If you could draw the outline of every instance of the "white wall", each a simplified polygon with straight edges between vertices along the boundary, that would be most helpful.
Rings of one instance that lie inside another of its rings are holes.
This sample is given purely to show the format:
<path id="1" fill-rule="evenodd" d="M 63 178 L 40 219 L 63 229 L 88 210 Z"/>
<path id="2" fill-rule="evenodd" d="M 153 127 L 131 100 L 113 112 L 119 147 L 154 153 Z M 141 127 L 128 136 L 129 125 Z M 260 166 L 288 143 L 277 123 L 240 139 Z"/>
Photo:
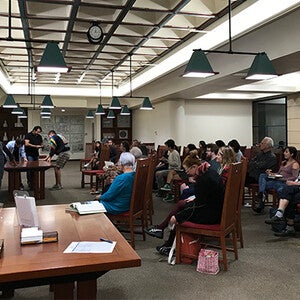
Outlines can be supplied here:
<path id="1" fill-rule="evenodd" d="M 153 111 L 145 111 L 135 110 L 133 113 L 133 137 L 139 139 L 143 142 L 155 142 L 155 145 L 162 144 L 169 138 L 173 138 L 178 145 L 185 145 L 192 142 L 198 146 L 199 139 L 208 142 L 213 142 L 218 139 L 223 139 L 225 143 L 234 138 L 238 140 L 242 146 L 252 146 L 252 103 L 249 101 L 239 101 L 235 100 L 231 101 L 213 100 L 177 100 L 175 101 L 168 101 L 157 104 Z"/>

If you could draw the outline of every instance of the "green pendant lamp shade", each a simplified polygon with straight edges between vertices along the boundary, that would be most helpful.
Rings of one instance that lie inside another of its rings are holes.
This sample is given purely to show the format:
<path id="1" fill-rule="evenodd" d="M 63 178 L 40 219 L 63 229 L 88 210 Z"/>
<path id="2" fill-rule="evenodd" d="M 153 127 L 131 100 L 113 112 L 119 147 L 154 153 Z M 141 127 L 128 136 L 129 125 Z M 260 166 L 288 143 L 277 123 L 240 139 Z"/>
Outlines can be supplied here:
<path id="1" fill-rule="evenodd" d="M 204 52 L 200 49 L 201 50 L 195 50 L 192 55 L 186 67 L 183 77 L 198 77 L 203 78 L 211 76 L 218 74 L 218 72 L 214 72 Z"/>
<path id="2" fill-rule="evenodd" d="M 142 110 L 152 110 L 153 108 L 152 104 L 149 98 L 150 97 L 145 97 L 142 104 L 140 108 Z"/>
<path id="3" fill-rule="evenodd" d="M 51 112 L 50 108 L 43 108 L 40 113 L 42 115 L 51 115 Z"/>
<path id="4" fill-rule="evenodd" d="M 48 95 L 47 94 L 44 98 L 42 103 L 40 107 L 43 108 L 54 108 L 54 107 L 51 97 Z"/>
<path id="5" fill-rule="evenodd" d="M 89 110 L 86 116 L 87 119 L 91 119 L 94 118 L 94 114 L 92 110 Z"/>
<path id="6" fill-rule="evenodd" d="M 121 109 L 120 115 L 130 115 L 130 111 L 128 107 L 126 106 L 128 105 L 124 105 L 122 108 L 122 111 Z"/>
<path id="7" fill-rule="evenodd" d="M 263 80 L 278 77 L 278 75 L 276 72 L 274 67 L 265 52 L 261 53 L 258 53 L 255 57 L 253 62 L 248 72 L 246 79 L 255 80 Z"/>
<path id="8" fill-rule="evenodd" d="M 14 108 L 11 113 L 17 115 L 22 115 L 23 113 L 23 112 L 20 106 L 18 105 L 20 104 L 17 104 L 17 108 Z"/>
<path id="9" fill-rule="evenodd" d="M 102 105 L 100 104 L 99 104 L 96 112 L 94 113 L 97 115 L 105 115 L 105 112 Z"/>
<path id="10" fill-rule="evenodd" d="M 113 111 L 111 110 L 109 110 L 107 117 L 108 118 L 115 118 L 115 115 Z"/>
<path id="11" fill-rule="evenodd" d="M 58 73 L 65 73 L 70 71 L 70 68 L 66 66 L 66 64 L 62 54 L 56 42 L 48 42 L 46 46 L 45 50 L 39 64 L 36 69 L 37 69 L 37 72 Z"/>
<path id="12" fill-rule="evenodd" d="M 120 104 L 120 102 L 118 98 L 119 97 L 114 97 L 116 96 L 112 97 L 112 101 L 110 107 L 108 108 L 113 109 L 120 109 L 122 108 Z"/>
<path id="13" fill-rule="evenodd" d="M 24 118 L 22 119 L 28 118 L 26 114 L 24 109 L 20 108 L 22 112 L 22 114 L 20 114 L 17 116 L 19 119 Z"/>
<path id="14" fill-rule="evenodd" d="M 18 106 L 15 101 L 12 95 L 10 94 L 8 94 L 4 103 L 2 106 L 4 108 L 17 108 Z"/>

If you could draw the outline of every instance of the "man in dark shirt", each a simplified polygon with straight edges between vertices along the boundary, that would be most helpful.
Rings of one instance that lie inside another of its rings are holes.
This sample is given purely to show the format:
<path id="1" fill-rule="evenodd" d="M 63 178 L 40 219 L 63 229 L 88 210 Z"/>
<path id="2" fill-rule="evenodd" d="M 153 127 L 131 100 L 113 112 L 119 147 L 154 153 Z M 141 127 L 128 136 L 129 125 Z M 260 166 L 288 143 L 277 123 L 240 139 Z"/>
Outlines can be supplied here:
<path id="1" fill-rule="evenodd" d="M 43 147 L 43 140 L 41 135 L 39 134 L 43 131 L 42 130 L 41 126 L 35 126 L 32 131 L 26 134 L 24 139 L 25 141 L 25 151 L 27 158 L 28 161 L 37 161 L 39 158 L 39 149 Z M 32 188 L 31 184 L 32 172 L 28 171 L 30 172 L 27 172 L 27 182 L 30 189 Z"/>
<path id="2" fill-rule="evenodd" d="M 66 162 L 70 159 L 70 152 L 69 154 L 70 147 L 69 147 L 64 143 L 62 138 L 58 135 L 56 133 L 54 130 L 50 130 L 48 134 L 48 136 L 50 140 L 50 150 L 49 154 L 46 158 L 45 160 L 49 162 L 51 162 L 52 157 L 56 155 L 58 156 L 54 167 L 55 179 L 55 184 L 52 188 L 52 190 L 59 190 L 63 188 L 61 182 L 61 169 L 65 166 Z"/>
<path id="3" fill-rule="evenodd" d="M 259 176 L 261 173 L 265 173 L 267 169 L 269 169 L 276 173 L 277 167 L 277 159 L 275 154 L 271 151 L 274 145 L 273 139 L 269 137 L 265 137 L 261 142 L 259 146 L 261 151 L 260 153 L 259 153 L 249 161 L 247 174 L 246 179 L 246 184 L 258 183 Z M 258 206 L 253 209 L 255 213 L 262 213 L 264 208 L 264 198 L 263 200 L 264 195 L 258 195 L 258 202 L 259 202 Z"/>

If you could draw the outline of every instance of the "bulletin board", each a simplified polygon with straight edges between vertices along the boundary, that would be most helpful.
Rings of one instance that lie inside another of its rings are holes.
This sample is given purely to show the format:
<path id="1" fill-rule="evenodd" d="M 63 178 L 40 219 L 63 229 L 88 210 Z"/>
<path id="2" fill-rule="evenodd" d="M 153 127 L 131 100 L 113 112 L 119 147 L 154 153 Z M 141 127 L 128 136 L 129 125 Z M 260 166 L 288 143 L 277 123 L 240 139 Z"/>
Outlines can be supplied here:
<path id="1" fill-rule="evenodd" d="M 43 131 L 42 133 L 44 145 L 44 151 L 48 152 L 50 147 L 49 146 L 48 132 L 51 130 L 55 130 L 56 133 L 61 134 L 69 141 L 69 145 L 71 152 L 84 152 L 84 124 L 85 120 L 84 116 L 76 115 L 57 115 L 52 117 L 49 119 L 41 119 L 41 126 Z"/>

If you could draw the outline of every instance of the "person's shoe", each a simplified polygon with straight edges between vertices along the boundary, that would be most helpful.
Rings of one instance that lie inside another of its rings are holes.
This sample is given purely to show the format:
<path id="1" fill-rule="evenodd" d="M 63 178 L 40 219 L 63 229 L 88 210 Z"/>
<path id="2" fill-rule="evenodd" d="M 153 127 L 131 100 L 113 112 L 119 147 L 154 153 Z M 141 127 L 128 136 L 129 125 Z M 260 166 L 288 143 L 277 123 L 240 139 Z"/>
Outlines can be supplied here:
<path id="1" fill-rule="evenodd" d="M 174 195 L 170 194 L 168 194 L 164 199 L 163 197 L 163 202 L 170 203 L 168 202 L 173 202 L 174 200 Z"/>
<path id="2" fill-rule="evenodd" d="M 86 168 L 91 164 L 87 163 L 86 164 L 85 163 L 83 167 Z"/>
<path id="3" fill-rule="evenodd" d="M 172 247 L 163 246 L 165 247 L 161 247 L 159 251 L 159 255 L 160 254 L 164 256 L 169 256 L 169 255 L 171 248 Z"/>
<path id="4" fill-rule="evenodd" d="M 285 218 L 276 216 L 275 214 L 272 218 L 265 220 L 265 223 L 269 225 L 274 224 L 283 223 L 285 222 Z"/>
<path id="5" fill-rule="evenodd" d="M 166 183 L 161 189 L 161 190 L 166 191 L 171 191 L 171 187 L 170 184 Z"/>
<path id="6" fill-rule="evenodd" d="M 275 232 L 274 235 L 280 237 L 292 237 L 296 235 L 296 234 L 295 230 L 289 230 L 285 229 L 280 232 Z"/>
<path id="7" fill-rule="evenodd" d="M 52 186 L 51 190 L 61 190 L 63 187 L 60 185 L 56 185 L 56 184 Z"/>
<path id="8" fill-rule="evenodd" d="M 161 229 L 157 228 L 157 226 L 152 226 L 147 228 L 146 229 L 145 227 L 144 232 L 151 236 L 161 239 L 163 239 L 164 231 Z"/>

